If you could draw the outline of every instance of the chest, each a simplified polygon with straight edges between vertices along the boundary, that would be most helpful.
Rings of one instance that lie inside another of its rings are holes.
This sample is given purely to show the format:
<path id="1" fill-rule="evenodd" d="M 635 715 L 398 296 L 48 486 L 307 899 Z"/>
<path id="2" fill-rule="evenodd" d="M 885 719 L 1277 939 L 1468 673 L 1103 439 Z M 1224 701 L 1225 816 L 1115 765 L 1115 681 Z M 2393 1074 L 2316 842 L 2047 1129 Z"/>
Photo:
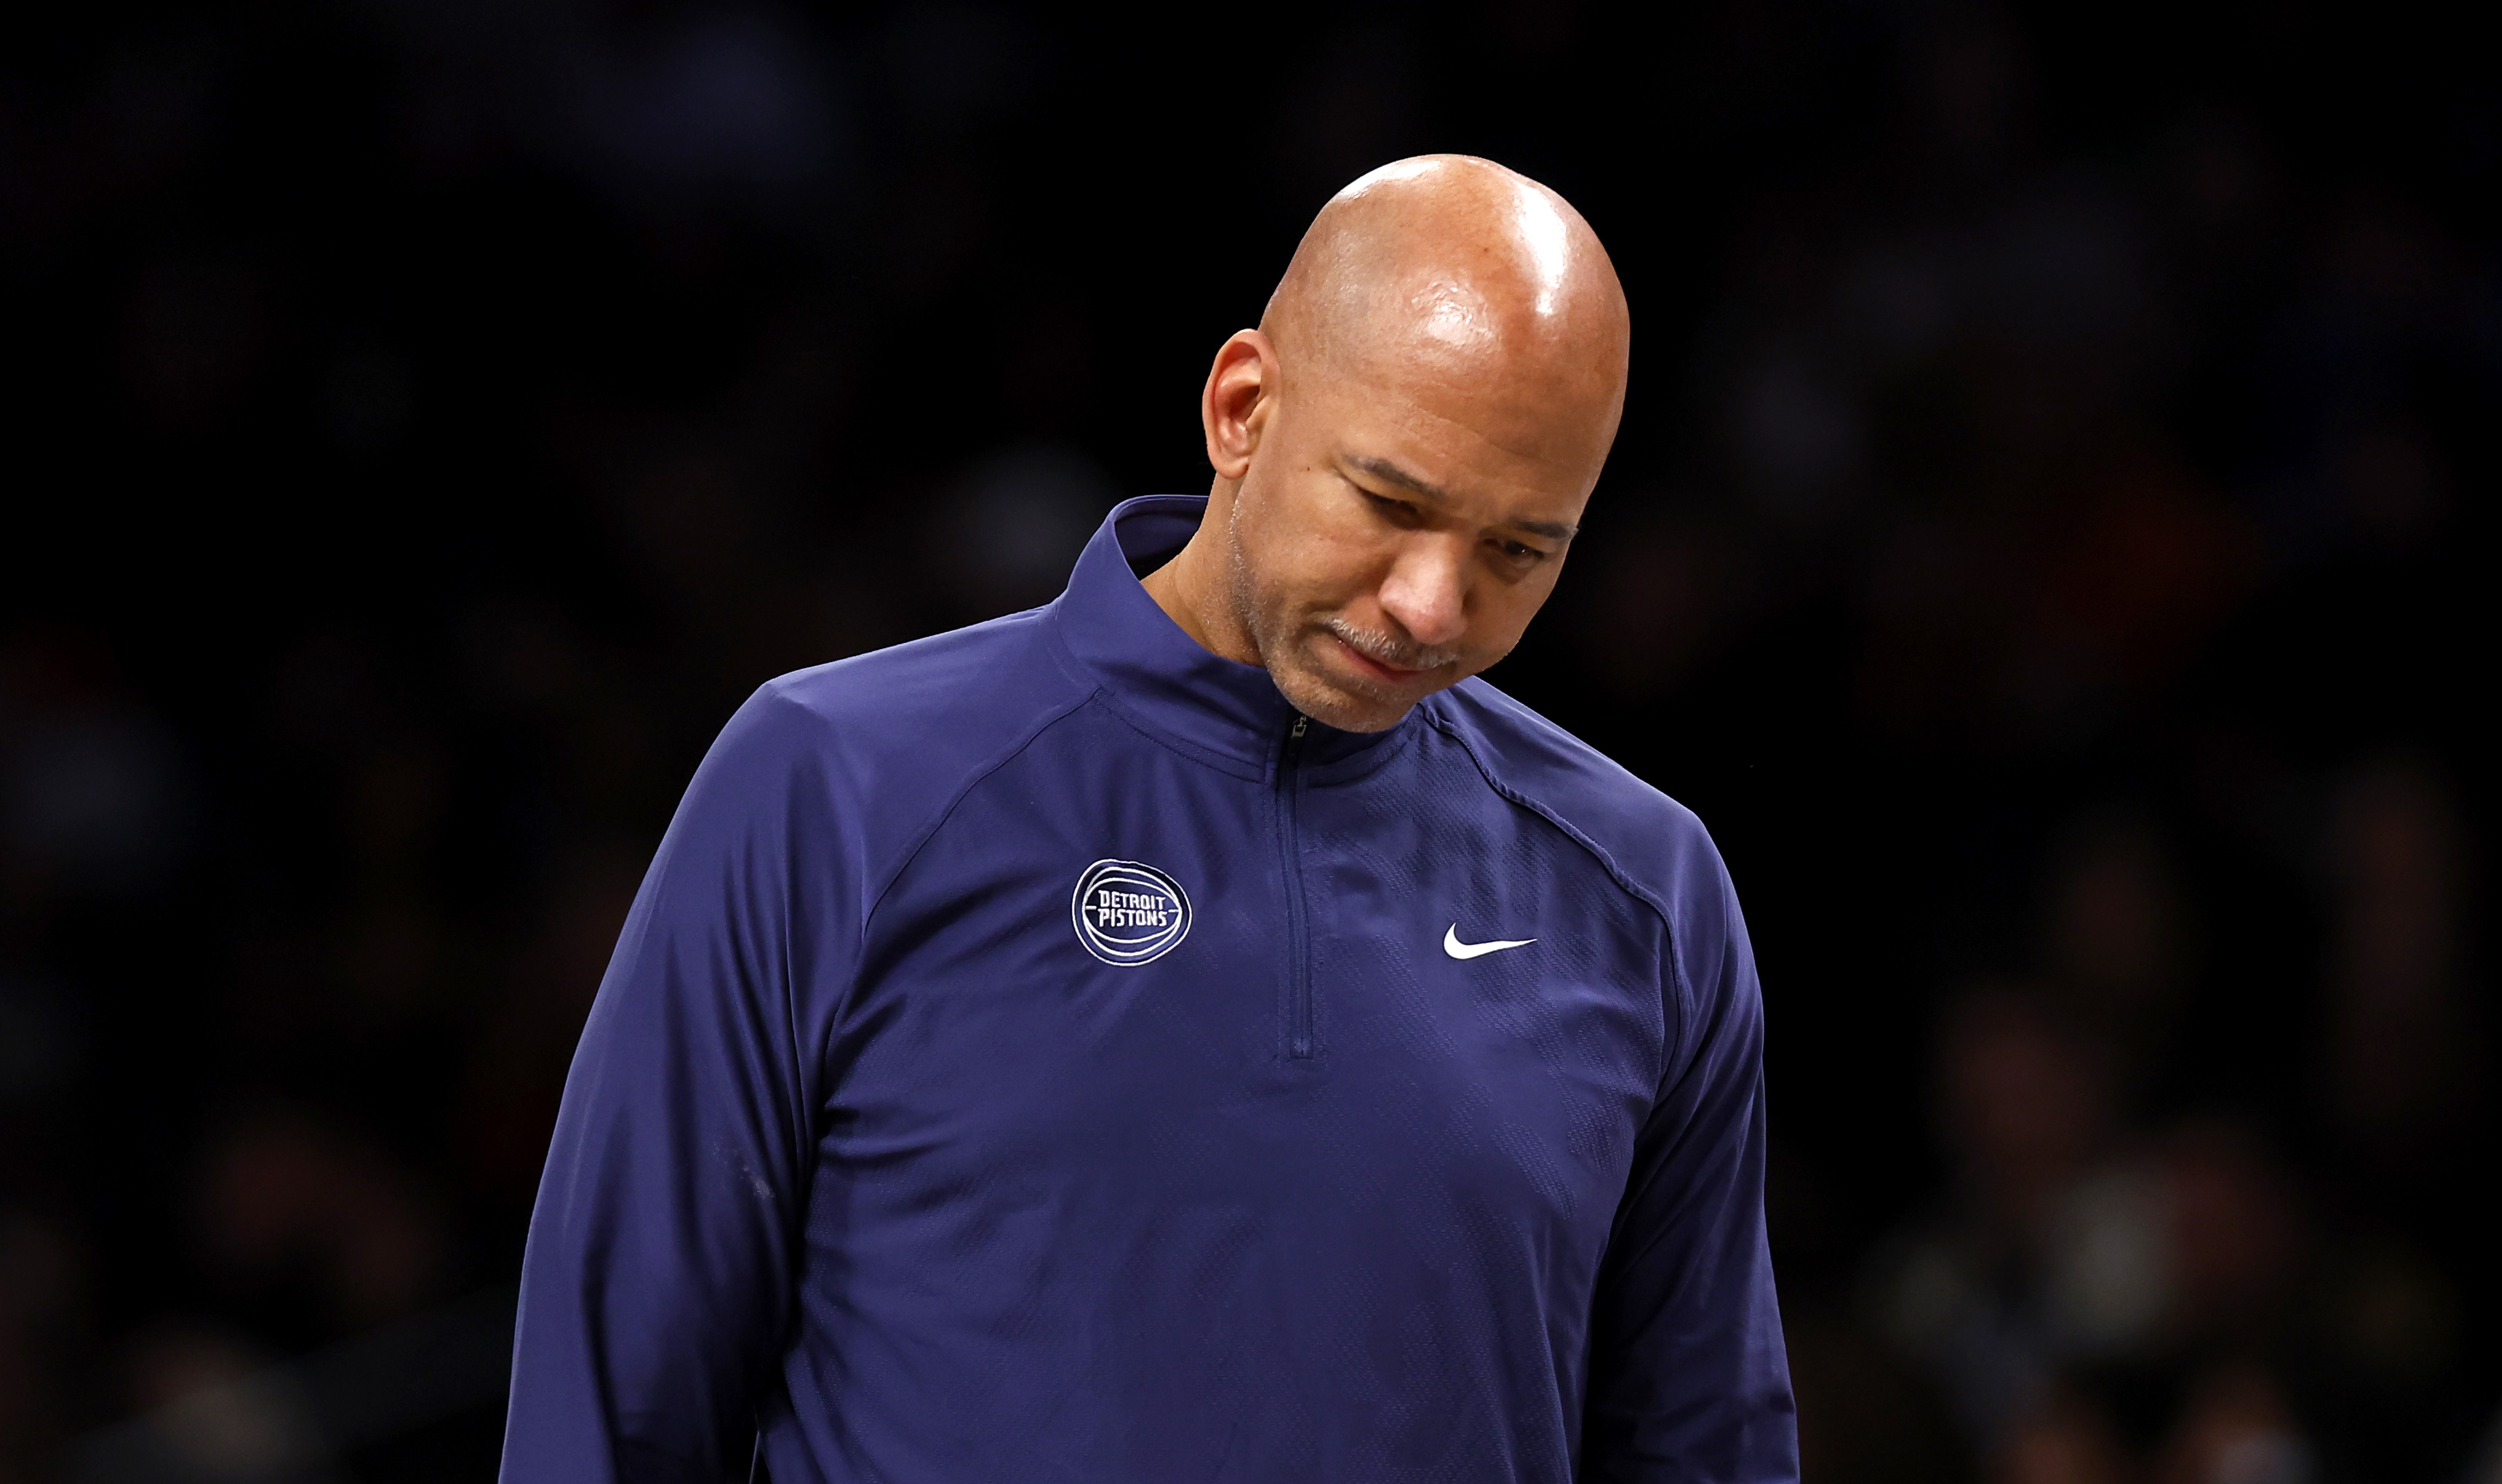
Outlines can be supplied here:
<path id="1" fill-rule="evenodd" d="M 1363 769 L 1283 768 L 1255 781 L 1115 736 L 1015 759 L 963 799 L 881 900 L 832 1054 L 830 1127 L 840 1157 L 867 1167 L 910 1167 L 940 1184 L 996 1181 L 1160 1202 L 1403 1198 L 1400 1192 L 1534 1207 L 1576 1223 L 1610 1210 L 1658 1077 L 1665 1027 L 1659 923 L 1569 833 L 1488 787 L 1464 757 L 1426 738 Z"/>

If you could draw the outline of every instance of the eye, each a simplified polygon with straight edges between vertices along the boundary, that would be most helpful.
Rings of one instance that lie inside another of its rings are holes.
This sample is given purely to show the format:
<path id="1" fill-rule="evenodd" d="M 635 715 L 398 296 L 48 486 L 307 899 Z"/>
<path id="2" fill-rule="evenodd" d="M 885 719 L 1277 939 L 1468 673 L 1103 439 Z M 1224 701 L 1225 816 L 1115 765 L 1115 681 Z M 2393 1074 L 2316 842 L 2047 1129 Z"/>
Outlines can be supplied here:
<path id="1" fill-rule="evenodd" d="M 1499 548 L 1505 556 L 1515 563 L 1526 565 L 1543 558 L 1547 554 L 1541 550 L 1515 540 L 1505 539 L 1498 542 Z"/>
<path id="2" fill-rule="evenodd" d="M 1363 496 L 1378 513 L 1402 525 L 1412 525 L 1421 518 L 1421 514 L 1414 505 L 1408 502 L 1359 489 Z"/>

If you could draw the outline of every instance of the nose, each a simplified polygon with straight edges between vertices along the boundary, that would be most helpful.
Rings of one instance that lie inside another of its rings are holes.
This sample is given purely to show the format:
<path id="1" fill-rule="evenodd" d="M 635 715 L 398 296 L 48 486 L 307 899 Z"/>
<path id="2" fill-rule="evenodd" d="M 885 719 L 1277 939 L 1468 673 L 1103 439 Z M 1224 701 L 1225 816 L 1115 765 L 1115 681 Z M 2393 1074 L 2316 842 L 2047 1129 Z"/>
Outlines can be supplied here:
<path id="1" fill-rule="evenodd" d="M 1381 607 L 1416 643 L 1437 648 L 1455 643 L 1466 630 L 1466 566 L 1470 542 L 1437 536 L 1405 542 L 1376 593 Z"/>

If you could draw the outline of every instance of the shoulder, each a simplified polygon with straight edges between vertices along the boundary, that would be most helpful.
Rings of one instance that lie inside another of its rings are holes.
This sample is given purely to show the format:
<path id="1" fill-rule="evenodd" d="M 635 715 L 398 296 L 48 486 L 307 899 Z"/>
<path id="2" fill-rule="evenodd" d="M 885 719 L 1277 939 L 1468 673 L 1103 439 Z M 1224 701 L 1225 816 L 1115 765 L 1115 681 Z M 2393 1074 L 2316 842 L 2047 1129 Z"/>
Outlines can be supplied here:
<path id="1" fill-rule="evenodd" d="M 1036 609 L 786 674 L 764 684 L 748 706 L 781 713 L 788 723 L 860 752 L 898 746 L 916 751 L 952 742 L 978 750 L 983 742 L 1021 730 L 1033 722 L 1083 697 L 1083 691 L 1051 653 L 1045 634 L 1046 609 Z"/>
<path id="2" fill-rule="evenodd" d="M 1560 726 L 1482 680 L 1472 679 L 1427 700 L 1428 720 L 1466 747 L 1494 788 L 1553 821 L 1597 853 L 1630 889 L 1648 896 L 1671 899 L 1686 895 L 1698 871 L 1716 883 L 1722 872 L 1718 853 L 1701 820 L 1689 809 Z"/>
<path id="3" fill-rule="evenodd" d="M 1070 676 L 1047 641 L 1043 609 L 1031 611 L 783 675 L 761 686 L 727 724 L 700 769 L 693 793 L 703 793 L 707 779 L 732 793 L 790 790 L 836 810 L 847 824 L 882 836 L 906 831 L 1087 698 L 1090 691 Z"/>

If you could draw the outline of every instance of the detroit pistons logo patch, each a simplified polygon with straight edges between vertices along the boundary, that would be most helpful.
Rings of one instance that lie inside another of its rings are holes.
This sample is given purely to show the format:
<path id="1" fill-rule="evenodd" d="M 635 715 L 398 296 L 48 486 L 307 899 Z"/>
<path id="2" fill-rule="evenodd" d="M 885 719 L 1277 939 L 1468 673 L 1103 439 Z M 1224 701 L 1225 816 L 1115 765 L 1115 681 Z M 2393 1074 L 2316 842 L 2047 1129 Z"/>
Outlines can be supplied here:
<path id="1" fill-rule="evenodd" d="M 1081 874 L 1072 896 L 1072 923 L 1080 942 L 1092 956 L 1107 963 L 1126 966 L 1146 963 L 1172 950 L 1188 933 L 1192 913 L 1187 894 L 1170 875 L 1138 861 L 1107 859 L 1094 862 Z"/>

